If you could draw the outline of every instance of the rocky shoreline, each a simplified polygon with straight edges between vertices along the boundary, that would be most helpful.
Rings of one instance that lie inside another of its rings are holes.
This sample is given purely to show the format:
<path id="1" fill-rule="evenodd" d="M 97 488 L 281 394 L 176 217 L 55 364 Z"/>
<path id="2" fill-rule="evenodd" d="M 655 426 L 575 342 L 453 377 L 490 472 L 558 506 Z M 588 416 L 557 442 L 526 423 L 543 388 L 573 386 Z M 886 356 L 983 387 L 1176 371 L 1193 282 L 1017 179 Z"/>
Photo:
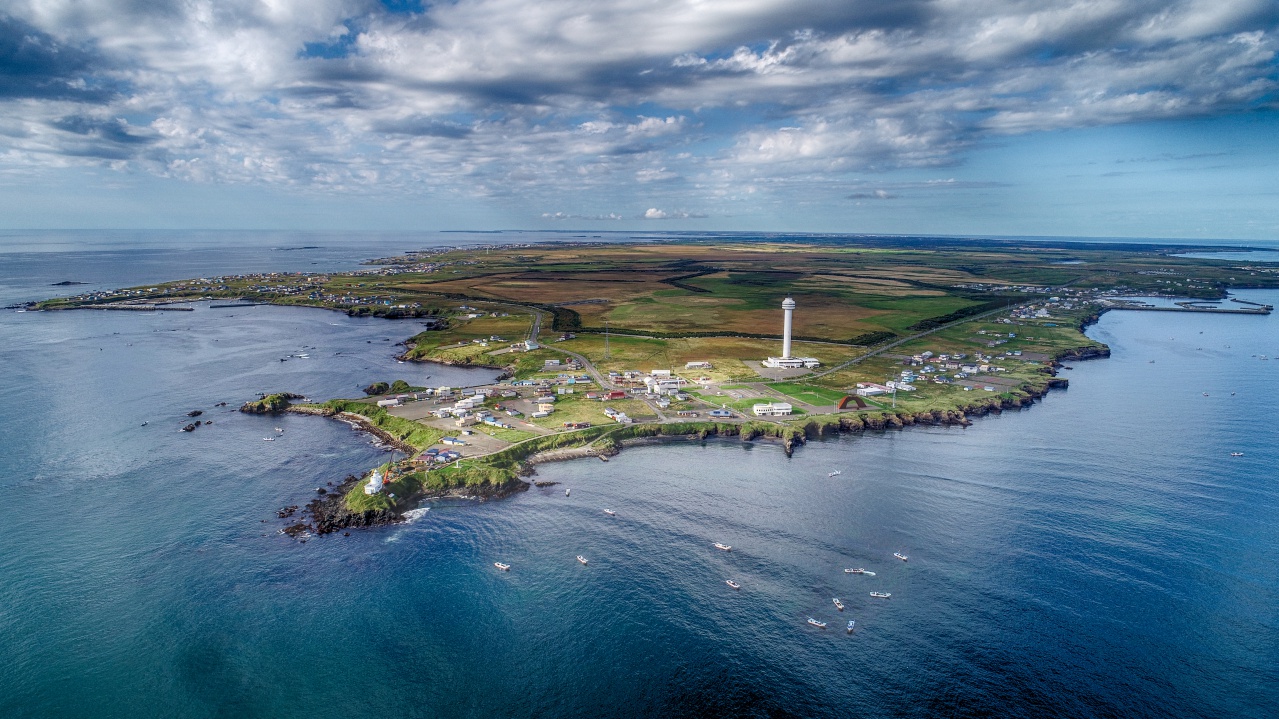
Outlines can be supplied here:
<path id="1" fill-rule="evenodd" d="M 1079 361 L 1110 357 L 1110 349 L 1104 345 L 1090 345 L 1061 351 L 1043 370 L 1051 376 L 1041 385 L 1024 385 L 1015 389 L 1015 395 L 972 402 L 954 409 L 911 412 L 852 413 L 826 416 L 788 425 L 777 437 L 745 424 L 718 424 L 694 423 L 696 430 L 663 435 L 664 425 L 652 425 L 653 435 L 628 437 L 619 441 L 593 442 L 585 446 L 552 449 L 532 454 L 523 460 L 519 475 L 526 477 L 536 473 L 537 464 L 595 457 L 605 461 L 625 447 L 718 437 L 738 436 L 743 441 L 778 439 L 788 457 L 811 438 L 831 434 L 884 431 L 918 425 L 968 427 L 976 418 L 1029 407 L 1053 390 L 1069 388 L 1069 380 L 1055 376 L 1062 360 Z M 303 513 L 310 521 L 298 522 L 280 531 L 292 537 L 302 537 L 309 533 L 320 535 L 351 529 L 391 525 L 404 522 L 407 510 L 392 509 L 355 511 L 346 506 L 345 497 L 361 479 L 351 474 L 338 486 L 330 490 L 319 489 L 321 495 L 305 505 Z M 413 508 L 430 499 L 453 498 L 483 501 L 503 498 L 536 486 L 554 484 L 528 482 L 513 478 L 503 484 L 453 488 L 419 493 L 399 499 L 396 505 Z M 361 415 L 322 407 L 290 405 L 279 411 L 338 419 L 356 430 L 371 434 L 381 442 L 400 451 L 412 454 L 416 449 L 386 432 Z M 1081 323 L 1081 330 L 1099 319 L 1099 312 Z"/>

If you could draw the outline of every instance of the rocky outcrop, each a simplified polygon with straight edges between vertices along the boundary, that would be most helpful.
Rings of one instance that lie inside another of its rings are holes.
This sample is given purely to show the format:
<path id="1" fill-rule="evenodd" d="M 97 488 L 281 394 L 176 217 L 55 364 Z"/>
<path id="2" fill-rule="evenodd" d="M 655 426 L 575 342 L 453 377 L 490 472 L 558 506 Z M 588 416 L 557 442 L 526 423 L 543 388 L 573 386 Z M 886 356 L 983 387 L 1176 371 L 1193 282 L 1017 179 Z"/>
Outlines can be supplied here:
<path id="1" fill-rule="evenodd" d="M 283 412 L 289 409 L 292 400 L 305 398 L 301 395 L 286 392 L 267 395 L 256 401 L 247 402 L 239 408 L 240 412 L 256 414 L 273 414 Z"/>

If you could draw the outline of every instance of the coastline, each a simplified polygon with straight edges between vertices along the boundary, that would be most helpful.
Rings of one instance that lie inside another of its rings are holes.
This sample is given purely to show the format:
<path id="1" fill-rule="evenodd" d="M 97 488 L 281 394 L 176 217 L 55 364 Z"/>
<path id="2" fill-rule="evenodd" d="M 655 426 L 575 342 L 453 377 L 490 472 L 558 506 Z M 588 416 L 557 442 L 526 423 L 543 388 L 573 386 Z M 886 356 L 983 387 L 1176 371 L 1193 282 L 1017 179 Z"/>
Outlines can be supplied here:
<path id="1" fill-rule="evenodd" d="M 519 445 L 472 459 L 481 459 L 510 452 L 512 468 L 501 482 L 485 481 L 417 491 L 397 499 L 390 509 L 352 510 L 346 503 L 346 494 L 356 489 L 363 478 L 351 475 L 331 491 L 307 504 L 303 512 L 311 517 L 312 524 L 297 523 L 284 532 L 294 537 L 311 530 L 320 535 L 351 529 L 391 525 L 405 521 L 405 515 L 432 499 L 451 498 L 484 501 L 503 498 L 532 488 L 537 465 L 581 459 L 613 457 L 628 447 L 657 445 L 685 441 L 738 437 L 742 441 L 777 441 L 788 457 L 810 439 L 831 435 L 902 430 L 913 425 L 971 427 L 974 418 L 1028 408 L 1054 390 L 1068 389 L 1070 380 L 1055 376 L 1062 360 L 1079 361 L 1109 358 L 1109 346 L 1090 344 L 1062 350 L 1043 368 L 1048 377 L 1042 384 L 1020 386 L 1006 396 L 971 402 L 950 410 L 858 412 L 812 417 L 796 422 L 688 422 L 646 423 L 603 428 L 603 433 L 591 433 L 583 444 L 522 452 Z M 283 412 L 335 419 L 401 452 L 416 453 L 419 449 L 390 434 L 363 415 L 321 406 L 289 406 Z M 1080 321 L 1080 331 L 1097 322 L 1109 308 L 1103 308 Z"/>

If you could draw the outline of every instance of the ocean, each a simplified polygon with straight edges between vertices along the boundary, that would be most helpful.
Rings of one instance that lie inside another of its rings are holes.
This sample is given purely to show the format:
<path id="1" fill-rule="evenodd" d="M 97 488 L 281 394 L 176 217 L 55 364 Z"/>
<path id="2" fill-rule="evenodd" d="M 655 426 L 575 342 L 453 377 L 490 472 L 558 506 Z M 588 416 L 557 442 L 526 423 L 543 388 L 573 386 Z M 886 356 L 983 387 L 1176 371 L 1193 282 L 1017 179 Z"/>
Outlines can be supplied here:
<path id="1" fill-rule="evenodd" d="M 416 332 L 414 322 L 351 318 L 322 310 L 267 307 L 213 309 L 203 303 L 193 312 L 0 312 L 0 653 L 0 717 L 858 717 L 1271 717 L 1279 715 L 1279 456 L 1279 317 L 1109 312 L 1088 334 L 1110 345 L 1114 355 L 1063 371 L 1072 384 L 1028 409 L 980 419 L 969 427 L 932 427 L 814 440 L 788 458 L 776 443 L 715 440 L 629 448 L 607 463 L 585 460 L 540 466 L 538 479 L 560 484 L 485 503 L 442 500 L 408 524 L 296 542 L 278 535 L 276 512 L 386 456 L 370 439 L 331 419 L 240 415 L 234 407 L 264 391 L 296 391 L 317 399 L 352 395 L 374 380 L 456 385 L 485 381 L 491 371 L 396 363 L 396 343 Z M 493 242 L 491 236 L 379 236 L 355 242 L 311 236 L 109 237 L 86 250 L 75 236 L 0 253 L 0 305 L 86 289 L 49 286 L 64 279 L 112 286 L 221 273 L 355 266 L 363 258 L 440 243 Z M 1239 291 L 1240 298 L 1279 305 L 1279 291 Z M 214 424 L 181 434 L 191 409 Z M 844 567 L 866 567 L 874 577 L 844 574 Z"/>

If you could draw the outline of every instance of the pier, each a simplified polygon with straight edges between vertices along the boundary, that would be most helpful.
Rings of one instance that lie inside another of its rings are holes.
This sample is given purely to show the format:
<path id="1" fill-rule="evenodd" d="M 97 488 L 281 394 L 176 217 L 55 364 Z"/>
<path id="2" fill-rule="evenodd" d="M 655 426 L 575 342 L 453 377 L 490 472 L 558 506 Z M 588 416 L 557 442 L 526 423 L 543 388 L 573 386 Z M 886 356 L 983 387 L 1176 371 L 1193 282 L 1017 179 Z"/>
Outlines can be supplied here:
<path id="1" fill-rule="evenodd" d="M 1188 301 L 1175 303 L 1178 306 L 1156 306 L 1143 303 L 1112 301 L 1105 302 L 1105 306 L 1111 309 L 1126 310 L 1173 312 L 1185 312 L 1256 315 L 1269 315 L 1273 310 L 1272 306 L 1249 302 L 1239 301 L 1241 304 L 1256 305 L 1242 308 L 1232 308 L 1203 306 L 1202 301 Z"/>

